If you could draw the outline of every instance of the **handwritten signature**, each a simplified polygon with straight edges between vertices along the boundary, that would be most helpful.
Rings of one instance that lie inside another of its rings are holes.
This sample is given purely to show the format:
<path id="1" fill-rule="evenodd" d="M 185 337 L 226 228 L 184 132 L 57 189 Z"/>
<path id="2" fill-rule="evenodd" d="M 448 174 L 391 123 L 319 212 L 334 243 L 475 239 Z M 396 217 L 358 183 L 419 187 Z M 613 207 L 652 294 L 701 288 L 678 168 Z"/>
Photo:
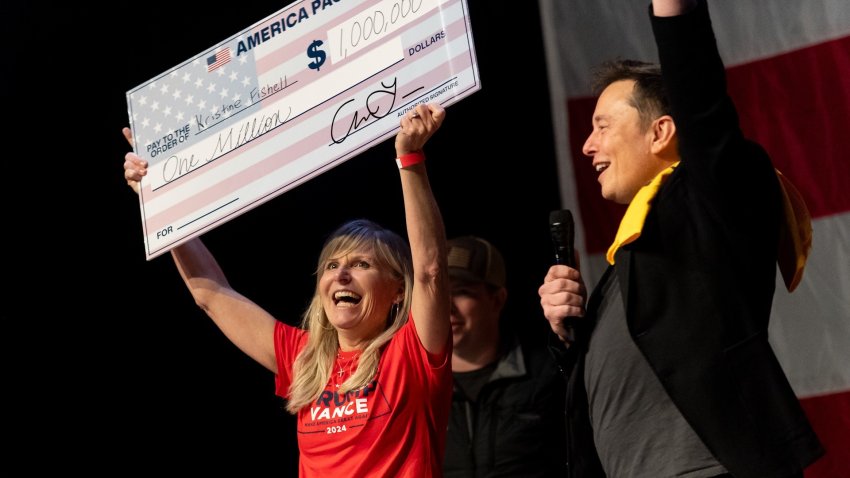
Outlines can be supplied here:
<path id="1" fill-rule="evenodd" d="M 331 125 L 331 138 L 334 143 L 339 144 L 345 141 L 348 136 L 355 132 L 371 119 L 379 120 L 393 111 L 397 90 L 397 78 L 393 77 L 391 84 L 387 85 L 382 80 L 380 88 L 368 94 L 364 105 L 366 112 L 361 118 L 360 108 L 354 108 L 353 115 L 350 111 L 349 105 L 355 102 L 354 98 L 350 99 L 343 103 L 335 113 Z M 339 131 L 344 131 L 343 135 L 337 136 Z M 350 116 L 350 120 L 346 119 Z"/>

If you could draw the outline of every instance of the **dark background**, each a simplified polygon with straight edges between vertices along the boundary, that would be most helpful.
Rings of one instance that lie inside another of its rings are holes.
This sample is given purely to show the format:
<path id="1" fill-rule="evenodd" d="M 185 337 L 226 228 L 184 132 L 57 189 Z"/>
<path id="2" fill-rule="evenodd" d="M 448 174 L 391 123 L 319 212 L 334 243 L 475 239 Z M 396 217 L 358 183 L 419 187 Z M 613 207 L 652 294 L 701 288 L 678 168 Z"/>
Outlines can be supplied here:
<path id="1" fill-rule="evenodd" d="M 14 125 L 8 128 L 6 165 L 15 185 L 6 194 L 7 273 L 12 279 L 6 316 L 23 330 L 8 332 L 7 342 L 18 351 L 8 370 L 15 382 L 6 394 L 20 399 L 20 429 L 13 433 L 16 445 L 43 454 L 44 459 L 27 460 L 31 469 L 57 466 L 86 471 L 186 471 L 239 469 L 243 475 L 275 468 L 281 477 L 298 473 L 294 421 L 274 392 L 274 376 L 235 348 L 194 304 L 167 254 L 145 261 L 138 197 L 123 182 L 123 155 L 130 150 L 120 131 L 128 122 L 125 92 L 286 5 L 250 2 L 219 9 L 211 4 L 155 1 L 99 7 L 31 4 L 10 6 L 13 21 L 3 91 Z M 504 253 L 508 271 L 508 317 L 518 333 L 538 340 L 546 335 L 536 291 L 552 258 L 547 225 L 549 210 L 560 208 L 543 44 L 536 2 L 500 3 L 468 0 L 483 90 L 449 107 L 445 124 L 426 147 L 431 183 L 444 216 L 448 237 L 472 233 L 489 239 Z M 203 236 L 235 288 L 285 322 L 296 324 L 312 293 L 314 264 L 325 236 L 345 220 L 364 216 L 404 234 L 403 207 L 391 139 Z"/>

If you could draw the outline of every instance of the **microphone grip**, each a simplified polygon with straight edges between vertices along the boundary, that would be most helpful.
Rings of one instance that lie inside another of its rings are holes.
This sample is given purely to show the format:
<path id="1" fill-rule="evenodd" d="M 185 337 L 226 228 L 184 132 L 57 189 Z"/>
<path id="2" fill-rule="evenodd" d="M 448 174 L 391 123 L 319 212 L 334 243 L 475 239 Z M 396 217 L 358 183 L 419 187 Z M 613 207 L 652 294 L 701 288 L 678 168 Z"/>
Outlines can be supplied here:
<path id="1" fill-rule="evenodd" d="M 576 267 L 575 261 L 574 250 L 571 244 L 568 244 L 567 246 L 561 249 L 556 249 L 555 259 L 555 263 L 565 265 L 574 268 Z"/>
<path id="2" fill-rule="evenodd" d="M 575 268 L 576 264 L 574 250 L 574 223 L 572 215 L 568 209 L 551 211 L 549 219 L 551 238 L 554 248 L 555 263 Z M 561 339 L 570 343 L 575 341 L 575 332 L 574 327 L 580 323 L 577 317 L 567 317 L 562 321 L 567 328 L 568 337 L 561 337 Z"/>
<path id="3" fill-rule="evenodd" d="M 552 242 L 554 247 L 555 263 L 569 266 L 575 268 L 574 241 L 574 222 L 570 210 L 563 209 L 550 212 L 550 229 Z"/>

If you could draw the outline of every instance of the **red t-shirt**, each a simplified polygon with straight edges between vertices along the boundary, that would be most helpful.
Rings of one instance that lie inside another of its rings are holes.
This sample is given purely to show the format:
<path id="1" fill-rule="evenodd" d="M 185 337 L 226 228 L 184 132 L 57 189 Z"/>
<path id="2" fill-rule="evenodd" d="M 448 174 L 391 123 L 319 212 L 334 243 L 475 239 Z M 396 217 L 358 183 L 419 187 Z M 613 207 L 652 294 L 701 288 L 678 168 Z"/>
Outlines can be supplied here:
<path id="1" fill-rule="evenodd" d="M 344 372 L 340 375 L 334 370 L 322 396 L 315 402 L 299 411 L 297 428 L 300 456 L 299 465 L 301 477 L 343 476 L 348 477 L 441 477 L 452 388 L 452 379 L 450 363 L 451 343 L 449 337 L 442 353 L 430 355 L 421 345 L 411 316 L 410 320 L 402 327 L 384 348 L 379 363 L 377 375 L 370 384 L 360 390 L 341 396 L 335 392 L 337 383 L 341 383 L 356 369 L 357 354 L 343 354 L 339 366 Z M 306 344 L 308 332 L 279 322 L 275 329 L 275 352 L 277 361 L 276 394 L 285 398 L 292 379 L 292 363 Z"/>

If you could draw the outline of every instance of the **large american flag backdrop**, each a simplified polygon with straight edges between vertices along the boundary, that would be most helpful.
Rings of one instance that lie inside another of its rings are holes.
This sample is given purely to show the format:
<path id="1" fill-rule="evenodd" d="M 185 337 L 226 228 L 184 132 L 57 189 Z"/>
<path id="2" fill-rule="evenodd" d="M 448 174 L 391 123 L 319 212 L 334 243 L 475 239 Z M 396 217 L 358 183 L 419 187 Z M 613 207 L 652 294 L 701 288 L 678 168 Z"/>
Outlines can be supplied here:
<path id="1" fill-rule="evenodd" d="M 709 5 L 718 45 L 727 68 L 729 91 L 737 106 L 745 133 L 765 146 L 778 169 L 791 179 L 804 196 L 813 218 L 813 246 L 801 285 L 790 295 L 778 275 L 769 335 L 771 342 L 802 405 L 827 450 L 827 455 L 806 470 L 806 478 L 850 477 L 850 133 L 850 3 L 846 0 L 713 0 Z M 658 61 L 648 18 L 648 0 L 603 0 L 587 1 L 539 0 L 547 57 L 562 204 L 577 216 L 576 243 L 586 280 L 593 285 L 605 268 L 604 256 L 625 209 L 602 200 L 590 161 L 581 154 L 581 147 L 590 130 L 590 119 L 596 102 L 589 89 L 591 69 L 602 60 L 617 57 Z"/>

